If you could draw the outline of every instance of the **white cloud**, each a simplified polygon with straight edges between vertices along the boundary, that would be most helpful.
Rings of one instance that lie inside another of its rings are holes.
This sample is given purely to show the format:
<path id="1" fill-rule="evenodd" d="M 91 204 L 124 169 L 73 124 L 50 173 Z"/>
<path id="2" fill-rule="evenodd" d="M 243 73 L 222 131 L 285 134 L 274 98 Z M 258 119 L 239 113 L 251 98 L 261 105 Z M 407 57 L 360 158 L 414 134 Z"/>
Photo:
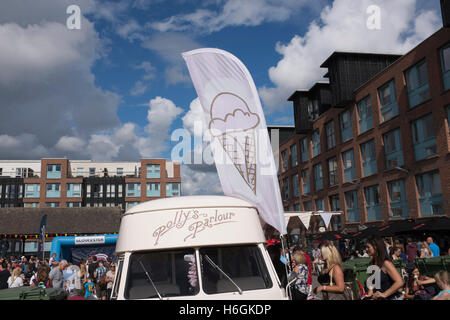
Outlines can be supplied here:
<path id="1" fill-rule="evenodd" d="M 130 94 L 134 96 L 136 96 L 141 95 L 145 93 L 147 89 L 147 85 L 145 85 L 142 81 L 138 80 L 134 85 L 132 89 L 130 90 Z"/>
<path id="2" fill-rule="evenodd" d="M 74 137 L 64 136 L 60 138 L 55 146 L 55 148 L 56 148 L 62 151 L 78 152 L 82 150 L 85 145 L 85 142 L 81 139 L 77 137 Z"/>
<path id="3" fill-rule="evenodd" d="M 287 44 L 277 43 L 276 50 L 282 57 L 278 64 L 269 69 L 269 77 L 275 86 L 259 88 L 259 92 L 267 111 L 271 112 L 287 105 L 286 99 L 297 89 L 308 89 L 316 82 L 321 80 L 326 71 L 319 66 L 335 51 L 350 51 L 404 54 L 440 27 L 438 14 L 434 11 L 426 11 L 416 14 L 416 0 L 399 0 L 395 1 L 385 0 L 362 0 L 358 1 L 348 0 L 335 0 L 331 6 L 327 6 L 321 13 L 320 18 L 311 23 L 307 31 L 303 36 L 297 35 Z M 369 16 L 366 12 L 368 5 L 378 5 L 381 10 L 381 30 L 369 30 L 365 24 Z"/>
<path id="4" fill-rule="evenodd" d="M 263 23 L 286 21 L 301 9 L 307 5 L 313 7 L 319 5 L 324 1 L 316 1 L 312 4 L 305 0 L 254 0 L 250 1 L 234 0 L 228 0 L 219 4 L 223 4 L 220 8 L 216 10 L 201 8 L 191 13 L 172 16 L 162 21 L 153 22 L 148 24 L 151 28 L 162 32 L 175 31 L 183 31 L 188 30 L 207 34 L 219 31 L 230 26 L 257 26 Z"/>
<path id="5" fill-rule="evenodd" d="M 193 170 L 191 166 L 183 165 L 181 167 L 181 176 L 182 182 L 181 187 L 183 196 L 194 195 L 223 195 L 223 192 L 218 175 L 216 171 L 203 170 Z"/>

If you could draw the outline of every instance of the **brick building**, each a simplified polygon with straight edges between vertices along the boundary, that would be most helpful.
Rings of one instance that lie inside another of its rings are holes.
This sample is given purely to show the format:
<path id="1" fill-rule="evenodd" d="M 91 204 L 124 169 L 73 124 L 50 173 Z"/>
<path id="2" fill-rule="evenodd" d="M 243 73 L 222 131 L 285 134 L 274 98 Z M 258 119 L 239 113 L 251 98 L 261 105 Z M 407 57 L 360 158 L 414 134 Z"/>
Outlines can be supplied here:
<path id="1" fill-rule="evenodd" d="M 403 56 L 395 55 L 348 52 L 335 52 L 320 66 L 329 69 L 325 76 L 329 79 L 329 83 L 316 83 L 310 90 L 296 91 L 288 100 L 293 102 L 296 134 L 280 147 L 280 169 L 279 180 L 286 211 L 330 210 L 344 212 L 341 216 L 334 216 L 329 229 L 338 230 L 356 231 L 360 225 L 381 225 L 390 221 L 410 218 L 423 219 L 450 214 L 450 29 L 444 20 L 445 26 Z M 316 233 L 323 222 L 319 217 L 313 217 L 308 233 Z"/>
<path id="2" fill-rule="evenodd" d="M 100 162 L 63 159 L 44 159 L 35 161 L 30 160 L 26 161 L 0 160 L 0 207 L 23 207 L 27 208 L 38 207 L 111 207 L 118 206 L 125 210 L 138 203 L 161 198 L 176 196 L 180 196 L 181 190 L 180 164 L 160 159 L 142 159 L 138 162 Z"/>

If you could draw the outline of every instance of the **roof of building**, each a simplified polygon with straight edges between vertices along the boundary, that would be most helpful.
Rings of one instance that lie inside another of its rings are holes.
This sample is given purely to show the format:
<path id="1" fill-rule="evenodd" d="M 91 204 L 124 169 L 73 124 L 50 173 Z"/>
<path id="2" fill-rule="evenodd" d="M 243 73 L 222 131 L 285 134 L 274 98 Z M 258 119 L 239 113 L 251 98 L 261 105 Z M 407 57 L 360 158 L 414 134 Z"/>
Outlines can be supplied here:
<path id="1" fill-rule="evenodd" d="M 328 68 L 331 61 L 338 56 L 366 56 L 368 57 L 373 56 L 371 57 L 377 56 L 398 57 L 402 57 L 402 54 L 386 53 L 377 53 L 359 52 L 355 52 L 347 51 L 343 52 L 339 51 L 335 51 L 319 66 L 322 68 Z"/>
<path id="2" fill-rule="evenodd" d="M 91 234 L 114 233 L 119 231 L 122 213 L 120 207 L 82 207 L 80 208 L 0 208 L 0 234 L 38 234 L 42 217 L 47 214 L 46 233 L 75 233 Z"/>

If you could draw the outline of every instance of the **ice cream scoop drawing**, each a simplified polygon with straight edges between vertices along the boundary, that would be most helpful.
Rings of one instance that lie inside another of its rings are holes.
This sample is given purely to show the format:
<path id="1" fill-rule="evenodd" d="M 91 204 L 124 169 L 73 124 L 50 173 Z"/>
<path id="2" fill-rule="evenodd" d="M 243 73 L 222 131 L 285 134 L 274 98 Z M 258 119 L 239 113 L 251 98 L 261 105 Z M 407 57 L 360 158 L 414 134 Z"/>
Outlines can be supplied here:
<path id="1" fill-rule="evenodd" d="M 251 111 L 245 101 L 234 93 L 224 92 L 217 95 L 211 103 L 210 113 L 211 119 L 209 126 L 212 135 L 217 137 L 226 153 L 230 158 L 238 171 L 247 184 L 256 195 L 256 151 L 255 129 L 260 122 L 259 116 Z"/>

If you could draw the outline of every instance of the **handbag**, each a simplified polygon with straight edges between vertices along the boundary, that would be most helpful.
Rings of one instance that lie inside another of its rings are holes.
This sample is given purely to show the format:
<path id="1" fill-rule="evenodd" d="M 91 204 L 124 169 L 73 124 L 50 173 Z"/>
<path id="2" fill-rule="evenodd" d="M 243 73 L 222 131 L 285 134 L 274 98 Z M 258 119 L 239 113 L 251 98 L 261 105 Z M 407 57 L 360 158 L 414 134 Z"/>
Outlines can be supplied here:
<path id="1" fill-rule="evenodd" d="M 349 283 L 344 282 L 344 292 L 342 293 L 338 293 L 322 291 L 319 293 L 322 294 L 322 300 L 353 300 L 353 292 Z M 331 271 L 330 274 L 330 286 L 333 286 L 333 279 Z"/>

